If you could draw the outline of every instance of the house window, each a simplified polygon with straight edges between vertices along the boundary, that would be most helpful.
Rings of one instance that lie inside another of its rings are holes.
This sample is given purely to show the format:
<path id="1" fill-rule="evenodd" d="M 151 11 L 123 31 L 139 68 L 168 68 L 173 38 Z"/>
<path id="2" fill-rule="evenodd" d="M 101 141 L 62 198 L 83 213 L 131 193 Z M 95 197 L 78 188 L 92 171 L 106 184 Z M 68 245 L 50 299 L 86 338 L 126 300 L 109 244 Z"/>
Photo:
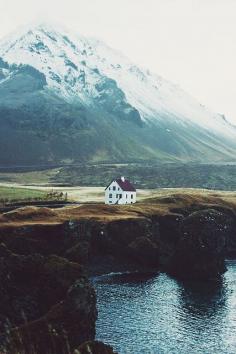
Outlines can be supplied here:
<path id="1" fill-rule="evenodd" d="M 116 189 L 116 186 L 113 186 L 113 191 L 117 190 Z"/>
<path id="2" fill-rule="evenodd" d="M 112 194 L 109 194 L 109 198 L 112 198 Z"/>
<path id="3" fill-rule="evenodd" d="M 126 194 L 126 200 L 128 198 L 128 194 Z"/>
<path id="4" fill-rule="evenodd" d="M 133 194 L 131 194 L 131 199 L 133 199 Z"/>

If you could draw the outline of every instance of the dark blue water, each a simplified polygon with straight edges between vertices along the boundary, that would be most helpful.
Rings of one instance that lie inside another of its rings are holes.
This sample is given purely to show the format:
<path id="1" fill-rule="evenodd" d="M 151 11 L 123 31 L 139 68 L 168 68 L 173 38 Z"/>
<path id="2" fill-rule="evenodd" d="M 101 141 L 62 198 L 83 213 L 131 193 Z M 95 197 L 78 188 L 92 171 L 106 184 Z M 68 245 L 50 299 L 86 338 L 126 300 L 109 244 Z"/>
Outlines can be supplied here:
<path id="1" fill-rule="evenodd" d="M 99 317 L 97 323 L 97 339 L 110 344 L 121 354 L 131 353 L 136 354 L 143 353 L 161 354 L 168 353 L 179 354 L 195 353 L 214 354 L 236 354 L 236 261 L 227 261 L 228 270 L 223 277 L 222 282 L 180 282 L 164 274 L 155 276 L 128 274 L 98 277 L 94 280 L 97 293 Z"/>

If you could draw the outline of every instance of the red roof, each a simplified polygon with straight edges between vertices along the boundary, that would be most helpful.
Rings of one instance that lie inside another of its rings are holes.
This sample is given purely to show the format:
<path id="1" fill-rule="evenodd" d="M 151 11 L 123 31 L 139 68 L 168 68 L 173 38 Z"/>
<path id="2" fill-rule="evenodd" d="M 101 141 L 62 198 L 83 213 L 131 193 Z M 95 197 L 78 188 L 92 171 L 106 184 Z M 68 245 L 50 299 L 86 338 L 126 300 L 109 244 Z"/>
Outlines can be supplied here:
<path id="1" fill-rule="evenodd" d="M 123 191 L 126 191 L 135 192 L 136 190 L 132 184 L 126 179 L 124 179 L 124 180 L 120 178 L 115 180 Z"/>

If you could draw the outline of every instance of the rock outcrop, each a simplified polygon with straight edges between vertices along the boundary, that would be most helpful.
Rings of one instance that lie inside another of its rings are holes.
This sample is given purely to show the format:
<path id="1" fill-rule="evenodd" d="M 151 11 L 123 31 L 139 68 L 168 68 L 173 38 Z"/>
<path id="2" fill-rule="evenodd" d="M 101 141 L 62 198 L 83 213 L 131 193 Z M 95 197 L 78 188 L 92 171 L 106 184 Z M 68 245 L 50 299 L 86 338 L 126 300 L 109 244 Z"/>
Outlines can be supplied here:
<path id="1" fill-rule="evenodd" d="M 17 211 L 4 214 L 0 220 L 0 241 L 6 244 L 9 249 L 16 253 L 27 255 L 34 253 L 39 253 L 45 256 L 53 254 L 66 258 L 70 261 L 85 265 L 92 273 L 95 269 L 99 272 L 130 270 L 141 270 L 149 267 L 155 270 L 161 269 L 177 276 L 181 276 L 181 269 L 188 265 L 189 276 L 200 276 L 202 272 L 196 270 L 191 259 L 195 255 L 197 260 L 201 258 L 202 266 L 210 271 L 202 273 L 206 278 L 222 273 L 224 263 L 223 258 L 229 254 L 236 254 L 236 215 L 232 208 L 221 205 L 211 205 L 211 211 L 208 217 L 208 205 L 201 200 L 197 204 L 191 196 L 185 206 L 183 198 L 166 198 L 161 205 L 152 205 L 148 204 L 125 209 L 118 206 L 114 208 L 99 205 L 85 206 L 57 211 L 49 211 L 45 208 L 33 208 L 24 208 Z M 221 250 L 216 243 L 208 245 L 212 237 L 223 242 Z M 203 231 L 206 238 L 207 246 L 202 247 L 201 240 Z M 211 258 L 215 259 L 215 269 L 211 268 Z M 168 209 L 164 203 L 170 203 L 174 206 Z M 186 265 L 181 268 L 178 258 Z M 224 230 L 220 229 L 224 223 Z M 177 203 L 182 203 L 179 208 Z M 214 214 L 214 221 L 211 219 Z"/>
<path id="2" fill-rule="evenodd" d="M 232 232 L 233 221 L 230 217 L 223 213 L 212 209 L 206 209 L 206 210 L 195 212 L 184 219 L 181 226 L 181 236 L 176 246 L 176 248 L 167 266 L 167 271 L 171 274 L 180 278 L 199 279 L 208 279 L 217 277 L 225 271 L 225 265 L 224 261 L 225 255 L 225 247 L 227 243 L 227 240 Z"/>
<path id="3" fill-rule="evenodd" d="M 0 294 L 1 298 L 0 309 L 0 323 L 2 351 L 6 350 L 7 353 L 65 353 L 68 347 L 72 351 L 85 341 L 94 339 L 95 333 L 95 323 L 97 316 L 95 293 L 84 273 L 83 269 L 79 264 L 70 262 L 63 258 L 52 255 L 47 257 L 37 254 L 26 256 L 14 254 L 1 244 L 0 253 Z"/>
<path id="4" fill-rule="evenodd" d="M 144 267 L 151 267 L 154 269 L 158 269 L 159 264 L 158 255 L 158 229 L 154 230 L 155 226 L 150 218 L 139 217 L 141 218 L 130 218 L 111 221 L 93 230 L 91 240 L 91 257 L 101 255 L 105 258 L 111 256 L 116 260 L 128 267 L 136 267 L 136 269 L 141 269 Z"/>

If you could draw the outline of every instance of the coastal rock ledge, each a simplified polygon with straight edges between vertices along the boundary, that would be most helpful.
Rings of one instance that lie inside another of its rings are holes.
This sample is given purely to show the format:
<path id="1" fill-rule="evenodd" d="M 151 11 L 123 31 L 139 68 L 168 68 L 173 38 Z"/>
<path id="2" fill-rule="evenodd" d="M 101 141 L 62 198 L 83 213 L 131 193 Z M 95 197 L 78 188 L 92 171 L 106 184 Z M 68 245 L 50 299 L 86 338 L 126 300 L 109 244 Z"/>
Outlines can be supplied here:
<path id="1" fill-rule="evenodd" d="M 225 270 L 225 256 L 236 253 L 236 203 L 213 197 L 176 195 L 162 200 L 153 200 L 149 203 L 126 206 L 88 205 L 51 210 L 46 208 L 26 207 L 11 212 L 0 214 L 0 352 L 12 354 L 20 353 L 49 354 L 92 354 L 113 354 L 113 348 L 95 341 L 95 325 L 97 317 L 95 292 L 88 279 L 88 275 L 100 274 L 113 271 L 138 270 L 143 272 L 150 271 L 154 272 L 163 271 L 180 279 L 206 279 L 219 278 Z"/>

